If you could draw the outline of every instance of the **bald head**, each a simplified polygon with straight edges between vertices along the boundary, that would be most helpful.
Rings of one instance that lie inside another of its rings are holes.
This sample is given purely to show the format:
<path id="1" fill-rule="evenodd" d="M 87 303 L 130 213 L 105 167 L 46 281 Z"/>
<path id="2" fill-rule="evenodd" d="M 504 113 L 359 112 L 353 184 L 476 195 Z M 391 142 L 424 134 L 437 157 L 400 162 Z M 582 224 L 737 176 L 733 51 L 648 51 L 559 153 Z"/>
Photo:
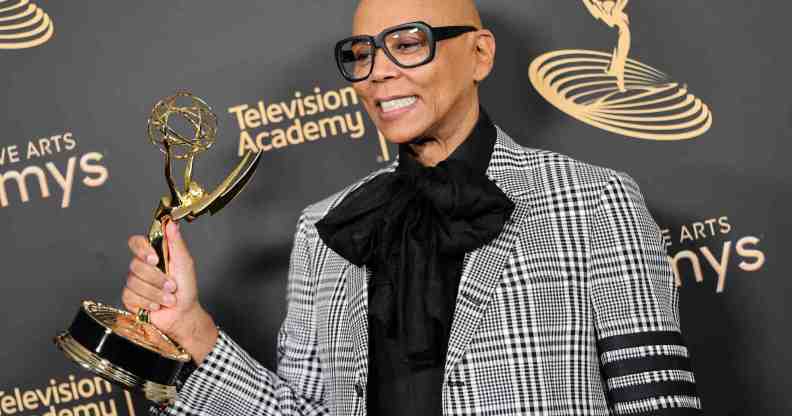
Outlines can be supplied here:
<path id="1" fill-rule="evenodd" d="M 406 22 L 417 21 L 423 21 L 433 26 L 470 25 L 482 29 L 482 22 L 474 0 L 360 0 L 353 20 L 353 34 L 375 34 L 385 28 Z"/>

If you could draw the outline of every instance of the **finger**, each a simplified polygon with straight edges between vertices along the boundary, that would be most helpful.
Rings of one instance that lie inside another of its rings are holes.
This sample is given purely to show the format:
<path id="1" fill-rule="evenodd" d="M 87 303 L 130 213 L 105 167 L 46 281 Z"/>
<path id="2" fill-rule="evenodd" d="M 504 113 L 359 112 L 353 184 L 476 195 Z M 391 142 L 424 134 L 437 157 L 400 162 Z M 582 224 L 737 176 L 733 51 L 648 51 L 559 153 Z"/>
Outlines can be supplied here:
<path id="1" fill-rule="evenodd" d="M 126 288 L 130 290 L 142 298 L 148 303 L 155 303 L 167 306 L 174 306 L 176 302 L 175 296 L 147 283 L 139 278 L 135 274 L 130 273 L 127 278 L 127 283 Z"/>
<path id="2" fill-rule="evenodd" d="M 125 308 L 131 312 L 137 313 L 141 309 L 146 309 L 152 311 L 156 311 L 160 309 L 160 304 L 148 300 L 142 297 L 131 290 L 132 289 L 125 288 L 122 294 L 122 301 Z"/>
<path id="3" fill-rule="evenodd" d="M 145 263 L 138 258 L 133 258 L 130 263 L 129 270 L 145 282 L 159 289 L 163 289 L 168 279 L 166 275 L 156 267 Z"/>
<path id="4" fill-rule="evenodd" d="M 128 243 L 130 249 L 134 255 L 149 264 L 154 265 L 158 264 L 158 257 L 155 251 L 147 239 L 144 236 L 136 235 L 129 238 Z"/>
<path id="5" fill-rule="evenodd" d="M 180 231 L 180 228 L 177 223 L 172 221 L 168 223 L 166 227 L 167 241 L 169 245 L 170 262 L 180 271 L 184 271 L 193 267 L 193 260 L 187 247 L 187 245 Z"/>

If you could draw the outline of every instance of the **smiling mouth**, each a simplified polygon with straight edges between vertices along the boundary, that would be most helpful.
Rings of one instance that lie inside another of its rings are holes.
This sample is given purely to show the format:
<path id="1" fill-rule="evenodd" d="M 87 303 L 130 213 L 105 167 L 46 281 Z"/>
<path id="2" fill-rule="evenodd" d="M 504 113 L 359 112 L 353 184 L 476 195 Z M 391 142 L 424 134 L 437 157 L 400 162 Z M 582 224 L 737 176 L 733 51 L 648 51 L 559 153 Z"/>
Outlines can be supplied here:
<path id="1" fill-rule="evenodd" d="M 377 105 L 381 108 L 384 113 L 386 113 L 408 107 L 414 104 L 417 100 L 417 96 L 410 96 L 408 97 L 402 97 L 389 100 L 383 100 L 378 102 Z"/>

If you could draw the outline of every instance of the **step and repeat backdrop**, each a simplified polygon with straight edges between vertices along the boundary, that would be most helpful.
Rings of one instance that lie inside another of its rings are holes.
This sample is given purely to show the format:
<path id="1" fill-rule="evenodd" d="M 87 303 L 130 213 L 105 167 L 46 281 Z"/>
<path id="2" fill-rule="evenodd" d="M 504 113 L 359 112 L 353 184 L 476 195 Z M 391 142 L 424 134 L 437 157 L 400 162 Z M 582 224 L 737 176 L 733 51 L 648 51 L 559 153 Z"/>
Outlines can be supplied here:
<path id="1" fill-rule="evenodd" d="M 219 324 L 264 365 L 274 366 L 276 331 L 284 315 L 288 260 L 295 223 L 301 209 L 393 160 L 396 151 L 378 134 L 351 87 L 338 75 L 331 51 L 336 40 L 349 34 L 355 1 L 103 2 L 0 0 L 0 225 L 0 415 L 143 415 L 150 406 L 141 398 L 106 383 L 67 361 L 51 342 L 54 335 L 68 326 L 83 298 L 119 305 L 130 257 L 126 244 L 129 235 L 146 233 L 160 197 L 166 194 L 162 154 L 146 137 L 146 121 L 154 103 L 178 90 L 189 90 L 208 101 L 219 119 L 219 135 L 213 148 L 196 161 L 194 177 L 209 189 L 219 182 L 248 148 L 264 151 L 257 174 L 239 198 L 214 217 L 203 217 L 183 228 L 197 261 L 202 299 Z M 628 172 L 638 181 L 665 240 L 680 290 L 683 331 L 690 348 L 704 410 L 711 415 L 787 415 L 792 408 L 790 344 L 786 237 L 790 235 L 790 138 L 792 114 L 789 83 L 788 21 L 792 6 L 785 2 L 538 1 L 487 0 L 479 3 L 485 25 L 495 33 L 498 45 L 496 70 L 481 86 L 483 104 L 496 122 L 523 145 L 560 152 L 588 162 Z"/>

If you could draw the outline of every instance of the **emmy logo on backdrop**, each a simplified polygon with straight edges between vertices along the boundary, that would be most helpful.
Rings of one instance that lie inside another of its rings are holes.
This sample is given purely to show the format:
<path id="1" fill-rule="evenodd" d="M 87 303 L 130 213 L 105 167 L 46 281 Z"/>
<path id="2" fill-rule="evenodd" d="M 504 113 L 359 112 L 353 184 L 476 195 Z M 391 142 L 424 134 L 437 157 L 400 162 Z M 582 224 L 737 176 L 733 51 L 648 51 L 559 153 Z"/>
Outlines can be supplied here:
<path id="1" fill-rule="evenodd" d="M 149 311 L 142 309 L 135 314 L 93 301 L 85 300 L 82 304 L 69 329 L 56 336 L 54 342 L 69 358 L 81 366 L 125 388 L 141 391 L 147 399 L 164 405 L 174 402 L 176 395 L 175 382 L 184 364 L 192 359 L 187 353 L 149 321 Z M 167 222 L 184 219 L 190 222 L 206 213 L 215 214 L 239 194 L 251 178 L 258 165 L 262 152 L 248 151 L 221 183 L 211 192 L 206 191 L 193 177 L 193 166 L 196 156 L 212 147 L 217 133 L 217 118 L 204 101 L 186 92 L 180 92 L 158 102 L 154 107 L 148 121 L 148 134 L 150 141 L 159 147 L 165 158 L 164 174 L 169 190 L 161 199 L 148 234 L 149 241 L 160 257 L 158 268 L 167 273 L 168 263 L 168 247 L 164 231 Z M 185 162 L 183 187 L 179 189 L 172 173 L 172 164 L 179 160 Z"/>
<path id="2" fill-rule="evenodd" d="M 0 49 L 24 49 L 38 46 L 48 41 L 54 35 L 54 24 L 48 15 L 40 8 L 26 0 L 0 0 Z"/>
<path id="3" fill-rule="evenodd" d="M 703 134 L 712 127 L 713 117 L 707 105 L 689 92 L 687 86 L 673 81 L 668 75 L 650 66 L 629 58 L 631 42 L 630 20 L 625 10 L 629 0 L 582 0 L 584 5 L 594 18 L 618 30 L 618 42 L 612 53 L 578 49 L 552 51 L 537 57 L 530 65 L 529 74 L 532 85 L 548 102 L 569 115 L 585 123 L 614 133 L 636 138 L 663 141 L 691 139 Z"/>

